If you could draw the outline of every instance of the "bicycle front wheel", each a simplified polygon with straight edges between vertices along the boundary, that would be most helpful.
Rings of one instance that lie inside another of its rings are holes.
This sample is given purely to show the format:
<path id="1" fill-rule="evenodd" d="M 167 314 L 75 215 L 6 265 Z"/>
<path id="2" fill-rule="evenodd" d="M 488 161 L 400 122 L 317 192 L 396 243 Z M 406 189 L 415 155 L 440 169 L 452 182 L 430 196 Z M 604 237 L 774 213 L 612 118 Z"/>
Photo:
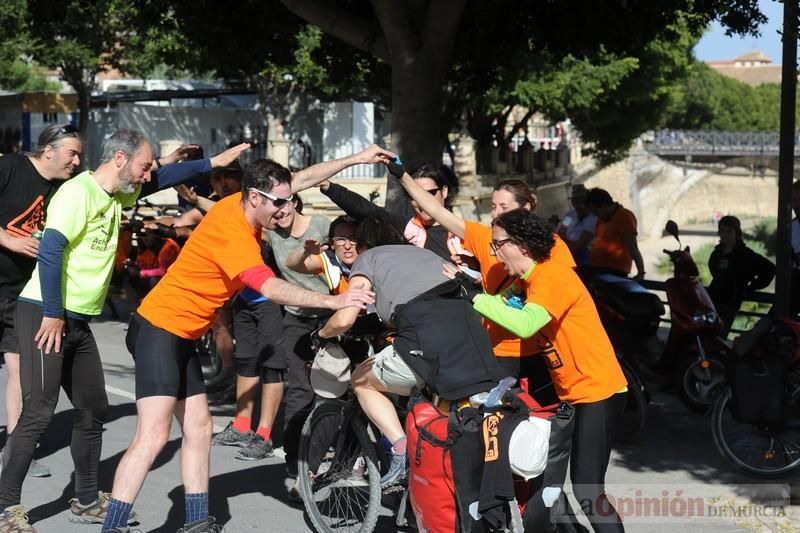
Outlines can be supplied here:
<path id="1" fill-rule="evenodd" d="M 315 530 L 319 533 L 349 532 L 368 533 L 374 531 L 381 505 L 380 472 L 374 443 L 367 432 L 367 426 L 362 416 L 347 416 L 351 403 L 334 401 L 319 404 L 311 413 L 304 424 L 300 438 L 298 464 L 300 489 L 306 512 Z"/>
<path id="2" fill-rule="evenodd" d="M 712 414 L 712 435 L 718 451 L 735 466 L 747 473 L 766 478 L 776 478 L 781 477 L 800 467 L 800 428 L 787 423 L 784 427 L 767 427 L 739 422 L 734 415 L 732 391 L 727 387 L 716 397 Z M 787 415 L 786 420 L 791 421 L 792 417 Z M 796 413 L 797 406 L 791 406 Z"/>

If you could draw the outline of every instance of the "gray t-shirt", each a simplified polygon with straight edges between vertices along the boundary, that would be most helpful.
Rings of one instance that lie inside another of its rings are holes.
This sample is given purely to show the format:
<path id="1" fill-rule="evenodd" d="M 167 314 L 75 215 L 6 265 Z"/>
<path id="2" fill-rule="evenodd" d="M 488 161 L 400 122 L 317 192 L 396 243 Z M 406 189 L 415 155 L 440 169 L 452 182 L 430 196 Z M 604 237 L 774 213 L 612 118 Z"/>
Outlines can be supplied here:
<path id="1" fill-rule="evenodd" d="M 298 273 L 284 266 L 287 258 L 294 250 L 303 249 L 306 239 L 315 239 L 323 242 L 327 240 L 330 222 L 328 218 L 322 216 L 314 215 L 303 235 L 298 238 L 293 237 L 288 233 L 284 234 L 273 231 L 268 231 L 269 243 L 273 251 L 276 262 L 280 269 L 282 277 L 292 283 L 307 289 L 322 293 L 330 293 L 327 284 L 320 276 Z M 285 305 L 286 311 L 296 316 L 313 317 L 325 316 L 331 314 L 330 310 L 324 309 L 302 308 Z"/>
<path id="2" fill-rule="evenodd" d="M 407 302 L 434 287 L 449 280 L 443 273 L 444 260 L 430 250 L 409 245 L 390 245 L 373 248 L 359 255 L 351 270 L 350 278 L 361 275 L 369 279 L 376 294 L 376 303 L 377 313 L 384 322 L 388 324 L 396 306 Z"/>

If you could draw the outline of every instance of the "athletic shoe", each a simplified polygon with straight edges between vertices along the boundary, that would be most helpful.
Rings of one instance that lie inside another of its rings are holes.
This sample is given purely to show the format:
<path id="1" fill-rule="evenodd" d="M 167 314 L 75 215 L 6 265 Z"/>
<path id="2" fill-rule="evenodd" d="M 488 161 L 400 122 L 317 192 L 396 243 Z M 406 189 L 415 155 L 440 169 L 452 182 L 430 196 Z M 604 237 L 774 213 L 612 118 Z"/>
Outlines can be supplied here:
<path id="1" fill-rule="evenodd" d="M 233 427 L 233 423 L 231 420 L 223 431 L 215 435 L 212 439 L 212 445 L 236 446 L 244 448 L 251 442 L 255 434 L 251 429 L 243 433 Z"/>
<path id="2" fill-rule="evenodd" d="M 222 526 L 216 524 L 215 518 L 211 516 L 209 517 L 186 524 L 185 524 L 183 528 L 179 529 L 177 533 L 221 533 L 223 530 Z"/>
<path id="3" fill-rule="evenodd" d="M 381 479 L 381 488 L 384 489 L 400 483 L 407 478 L 408 471 L 406 454 L 392 454 L 392 456 L 388 471 Z"/>
<path id="4" fill-rule="evenodd" d="M 70 511 L 69 520 L 74 523 L 82 523 L 89 524 L 98 523 L 102 524 L 105 520 L 110 504 L 111 494 L 99 491 L 97 499 L 90 503 L 85 505 L 81 504 L 77 498 L 73 498 L 69 501 L 70 505 Z M 136 518 L 135 512 L 131 511 L 128 518 L 128 523 L 134 522 Z"/>
<path id="5" fill-rule="evenodd" d="M 51 472 L 48 467 L 33 459 L 27 472 L 27 476 L 40 478 L 41 477 L 47 477 L 51 476 Z"/>
<path id="6" fill-rule="evenodd" d="M 133 530 L 127 527 L 116 527 L 118 528 L 106 529 L 102 530 L 101 533 L 142 533 L 140 529 Z"/>
<path id="7" fill-rule="evenodd" d="M 261 435 L 256 433 L 252 437 L 250 441 L 247 445 L 237 452 L 235 458 L 240 460 L 249 461 L 254 461 L 274 456 L 273 449 L 273 445 L 271 439 L 267 440 Z"/>
<path id="8" fill-rule="evenodd" d="M 0 533 L 36 533 L 36 529 L 31 526 L 26 509 L 20 504 L 8 507 L 0 514 Z"/>

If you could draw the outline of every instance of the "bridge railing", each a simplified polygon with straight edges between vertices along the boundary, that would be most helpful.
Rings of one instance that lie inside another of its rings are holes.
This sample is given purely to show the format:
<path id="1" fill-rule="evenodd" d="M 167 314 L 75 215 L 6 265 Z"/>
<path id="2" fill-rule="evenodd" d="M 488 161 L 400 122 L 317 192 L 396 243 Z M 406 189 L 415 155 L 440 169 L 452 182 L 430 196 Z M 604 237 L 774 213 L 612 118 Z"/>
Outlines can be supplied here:
<path id="1" fill-rule="evenodd" d="M 771 131 L 754 132 L 709 131 L 701 130 L 661 130 L 653 133 L 652 140 L 645 142 L 645 148 L 648 152 L 658 155 L 734 156 L 777 156 L 779 152 L 779 133 Z M 795 152 L 800 141 L 800 131 L 795 136 Z"/>

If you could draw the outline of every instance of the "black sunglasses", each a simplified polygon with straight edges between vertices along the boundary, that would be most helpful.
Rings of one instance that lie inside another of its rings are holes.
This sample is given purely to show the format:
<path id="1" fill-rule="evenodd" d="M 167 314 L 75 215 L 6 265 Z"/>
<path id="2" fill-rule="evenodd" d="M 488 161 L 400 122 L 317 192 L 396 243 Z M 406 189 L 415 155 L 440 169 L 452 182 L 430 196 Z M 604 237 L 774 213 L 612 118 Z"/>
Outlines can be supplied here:
<path id="1" fill-rule="evenodd" d="M 64 135 L 78 133 L 78 129 L 73 125 L 71 124 L 67 124 L 61 127 L 60 127 L 58 131 L 57 132 L 58 135 Z"/>

